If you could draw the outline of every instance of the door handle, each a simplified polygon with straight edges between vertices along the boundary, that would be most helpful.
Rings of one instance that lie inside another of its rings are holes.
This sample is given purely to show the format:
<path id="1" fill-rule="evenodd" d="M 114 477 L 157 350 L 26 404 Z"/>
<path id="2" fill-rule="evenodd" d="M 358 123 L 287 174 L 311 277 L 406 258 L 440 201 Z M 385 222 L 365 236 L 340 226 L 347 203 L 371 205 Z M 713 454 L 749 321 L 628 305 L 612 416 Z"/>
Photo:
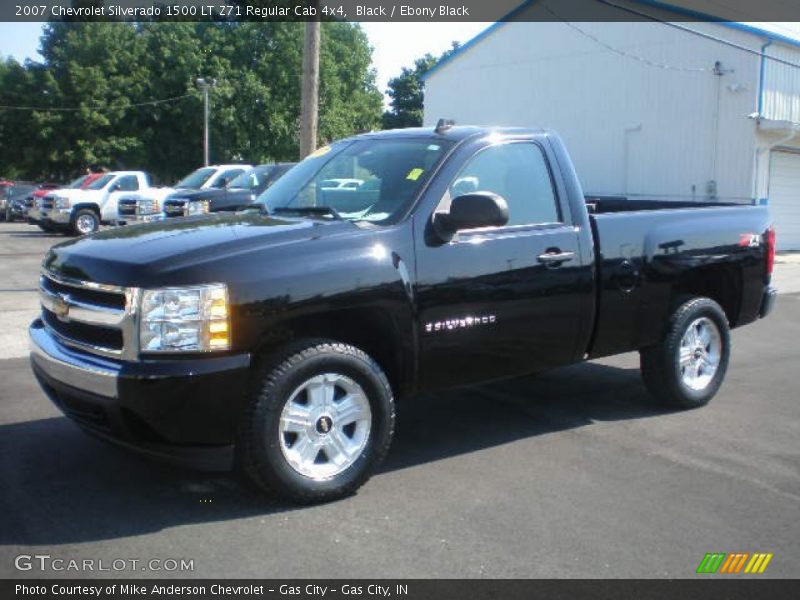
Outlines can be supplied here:
<path id="1" fill-rule="evenodd" d="M 572 260 L 575 256 L 575 252 L 561 252 L 557 250 L 540 254 L 537 258 L 538 261 L 546 266 L 558 266 L 562 263 Z"/>

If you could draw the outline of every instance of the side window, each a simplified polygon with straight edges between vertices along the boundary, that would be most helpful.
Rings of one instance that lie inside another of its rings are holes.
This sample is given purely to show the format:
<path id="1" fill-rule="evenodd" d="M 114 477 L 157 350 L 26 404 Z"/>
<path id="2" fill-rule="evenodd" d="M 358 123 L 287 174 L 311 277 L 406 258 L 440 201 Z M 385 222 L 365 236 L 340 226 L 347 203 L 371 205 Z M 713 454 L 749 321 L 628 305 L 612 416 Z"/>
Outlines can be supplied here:
<path id="1" fill-rule="evenodd" d="M 220 185 L 223 181 L 227 183 L 231 181 L 244 172 L 244 169 L 230 169 L 221 173 L 215 182 L 215 185 Z"/>
<path id="2" fill-rule="evenodd" d="M 538 145 L 531 143 L 508 143 L 494 146 L 481 151 L 467 162 L 449 188 L 451 198 L 477 191 L 488 191 L 502 196 L 507 202 L 509 209 L 509 226 L 551 223 L 561 222 L 556 197 L 544 154 Z"/>
<path id="3" fill-rule="evenodd" d="M 136 191 L 139 189 L 139 185 L 137 177 L 133 175 L 129 175 L 121 177 L 117 182 L 116 185 L 118 191 Z"/>

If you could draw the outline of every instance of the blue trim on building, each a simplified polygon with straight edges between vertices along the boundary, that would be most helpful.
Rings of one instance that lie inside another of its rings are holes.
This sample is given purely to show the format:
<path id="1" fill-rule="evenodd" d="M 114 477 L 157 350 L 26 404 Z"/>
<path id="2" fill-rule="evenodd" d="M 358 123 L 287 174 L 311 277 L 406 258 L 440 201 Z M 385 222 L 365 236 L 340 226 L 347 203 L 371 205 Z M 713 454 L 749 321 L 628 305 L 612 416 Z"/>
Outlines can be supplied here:
<path id="1" fill-rule="evenodd" d="M 446 57 L 438 62 L 421 77 L 422 82 L 426 81 L 429 76 L 472 47 L 501 27 L 506 24 L 507 20 L 511 19 L 523 10 L 534 4 L 538 0 L 525 0 L 524 2 L 505 15 L 498 21 L 494 23 L 476 35 Z"/>
<path id="2" fill-rule="evenodd" d="M 629 0 L 636 3 L 686 16 L 699 21 L 713 22 L 722 26 L 756 35 L 765 38 L 771 42 L 779 42 L 800 48 L 800 40 L 792 38 L 738 22 L 727 21 L 704 13 L 654 0 Z M 525 1 L 487 28 L 472 38 L 444 59 L 440 61 L 425 73 L 421 78 L 424 82 L 435 72 L 465 52 L 498 29 L 523 10 L 534 4 L 538 0 L 525 0 Z M 763 84 L 763 56 L 761 78 Z"/>

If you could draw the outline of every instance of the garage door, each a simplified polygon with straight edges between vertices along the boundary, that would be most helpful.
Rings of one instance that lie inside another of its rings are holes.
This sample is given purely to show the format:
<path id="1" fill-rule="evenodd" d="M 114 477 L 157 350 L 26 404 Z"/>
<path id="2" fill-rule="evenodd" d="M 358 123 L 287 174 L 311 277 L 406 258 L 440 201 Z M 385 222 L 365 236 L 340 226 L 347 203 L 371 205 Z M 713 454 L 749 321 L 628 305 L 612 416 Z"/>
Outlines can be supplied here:
<path id="1" fill-rule="evenodd" d="M 779 151 L 771 152 L 769 188 L 769 206 L 775 221 L 777 236 L 777 249 L 782 250 L 800 250 L 800 153 L 794 153 Z"/>

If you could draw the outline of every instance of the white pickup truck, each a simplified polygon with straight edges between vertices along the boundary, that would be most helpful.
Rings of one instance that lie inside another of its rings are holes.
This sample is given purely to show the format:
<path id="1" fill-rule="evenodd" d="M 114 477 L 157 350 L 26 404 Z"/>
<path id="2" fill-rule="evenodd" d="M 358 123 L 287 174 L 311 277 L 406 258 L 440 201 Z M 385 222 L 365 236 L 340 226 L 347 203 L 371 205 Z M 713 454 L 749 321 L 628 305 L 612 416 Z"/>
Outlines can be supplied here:
<path id="1" fill-rule="evenodd" d="M 62 231 L 74 235 L 83 235 L 96 231 L 101 223 L 115 223 L 118 218 L 118 200 L 124 195 L 158 188 L 151 188 L 149 175 L 141 171 L 117 171 L 106 173 L 83 189 L 57 189 L 40 200 L 28 216 L 44 231 Z"/>
<path id="2" fill-rule="evenodd" d="M 253 166 L 246 164 L 222 164 L 198 168 L 182 179 L 173 187 L 151 188 L 132 193 L 128 193 L 119 199 L 126 201 L 119 208 L 119 214 L 113 218 L 121 223 L 150 222 L 164 218 L 165 200 L 174 194 L 189 190 L 203 190 L 217 188 L 223 188 L 231 181 L 241 174 L 250 170 Z"/>

